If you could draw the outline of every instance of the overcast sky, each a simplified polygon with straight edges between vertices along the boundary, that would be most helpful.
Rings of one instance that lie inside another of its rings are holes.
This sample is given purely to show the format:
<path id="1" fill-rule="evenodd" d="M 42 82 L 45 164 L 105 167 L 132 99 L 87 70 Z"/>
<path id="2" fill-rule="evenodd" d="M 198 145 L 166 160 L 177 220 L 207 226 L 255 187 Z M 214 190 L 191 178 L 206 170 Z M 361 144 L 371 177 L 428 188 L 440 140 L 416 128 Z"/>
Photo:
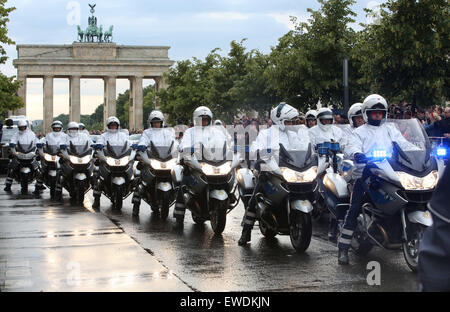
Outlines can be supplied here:
<path id="1" fill-rule="evenodd" d="M 248 49 L 258 49 L 264 53 L 269 53 L 272 46 L 276 46 L 279 38 L 292 28 L 289 16 L 295 16 L 302 20 L 308 17 L 307 8 L 319 9 L 317 0 L 195 0 L 191 1 L 183 0 L 132 0 L 128 1 L 108 0 L 87 1 L 47 0 L 9 0 L 5 6 L 15 6 L 16 10 L 11 14 L 8 26 L 9 36 L 18 44 L 70 44 L 77 39 L 76 25 L 80 24 L 82 29 L 87 28 L 87 20 L 90 15 L 88 3 L 96 3 L 95 9 L 99 24 L 105 29 L 114 24 L 113 38 L 115 43 L 127 45 L 159 45 L 170 46 L 169 57 L 175 61 L 196 57 L 202 59 L 215 47 L 221 48 L 224 54 L 228 52 L 230 41 L 248 38 L 245 44 Z M 97 106 L 103 102 L 103 82 L 99 80 L 82 80 L 82 88 L 81 109 L 83 114 L 93 112 Z M 27 79 L 27 114 L 30 119 L 42 119 L 42 79 Z M 68 112 L 68 79 L 55 79 L 54 116 Z M 352 9 L 358 14 L 357 23 L 367 21 L 363 8 L 371 8 L 384 1 L 358 0 Z M 6 50 L 10 58 L 6 64 L 0 66 L 2 73 L 11 76 L 17 74 L 11 62 L 18 56 L 15 46 L 8 46 Z M 117 80 L 117 93 L 122 93 L 129 87 L 128 80 Z M 143 81 L 147 85 L 152 81 Z"/>

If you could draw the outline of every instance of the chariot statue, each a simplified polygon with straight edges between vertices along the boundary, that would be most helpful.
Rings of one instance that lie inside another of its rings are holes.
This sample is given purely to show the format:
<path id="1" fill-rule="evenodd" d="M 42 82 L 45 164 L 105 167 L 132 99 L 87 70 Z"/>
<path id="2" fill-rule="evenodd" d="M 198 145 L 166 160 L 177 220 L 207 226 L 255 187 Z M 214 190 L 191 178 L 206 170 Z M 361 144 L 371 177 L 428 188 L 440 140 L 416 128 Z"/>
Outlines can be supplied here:
<path id="1" fill-rule="evenodd" d="M 77 26 L 78 30 L 78 41 L 81 42 L 100 42 L 98 43 L 105 42 L 112 42 L 112 36 L 113 26 L 110 26 L 108 30 L 103 33 L 103 25 L 97 26 L 97 17 L 94 16 L 96 4 L 89 4 L 91 14 L 93 15 L 88 18 L 88 27 L 84 32 L 79 25 Z"/>

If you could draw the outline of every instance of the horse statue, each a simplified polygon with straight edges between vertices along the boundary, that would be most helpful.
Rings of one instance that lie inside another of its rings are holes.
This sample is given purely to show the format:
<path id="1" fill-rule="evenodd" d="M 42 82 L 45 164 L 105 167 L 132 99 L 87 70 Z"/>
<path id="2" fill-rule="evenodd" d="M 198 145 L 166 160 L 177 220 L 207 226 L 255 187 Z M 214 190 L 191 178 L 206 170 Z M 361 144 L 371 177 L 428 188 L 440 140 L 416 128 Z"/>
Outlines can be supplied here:
<path id="1" fill-rule="evenodd" d="M 107 42 L 112 42 L 112 38 L 113 24 L 112 27 L 111 25 L 107 31 L 105 31 L 104 36 L 104 41 Z"/>
<path id="2" fill-rule="evenodd" d="M 97 27 L 96 34 L 92 36 L 95 36 L 96 37 L 98 42 L 102 42 L 103 32 L 103 25 L 101 25 L 98 29 Z"/>
<path id="3" fill-rule="evenodd" d="M 78 38 L 79 42 L 83 42 L 84 35 L 84 31 L 82 31 L 79 25 L 77 25 L 78 31 Z"/>

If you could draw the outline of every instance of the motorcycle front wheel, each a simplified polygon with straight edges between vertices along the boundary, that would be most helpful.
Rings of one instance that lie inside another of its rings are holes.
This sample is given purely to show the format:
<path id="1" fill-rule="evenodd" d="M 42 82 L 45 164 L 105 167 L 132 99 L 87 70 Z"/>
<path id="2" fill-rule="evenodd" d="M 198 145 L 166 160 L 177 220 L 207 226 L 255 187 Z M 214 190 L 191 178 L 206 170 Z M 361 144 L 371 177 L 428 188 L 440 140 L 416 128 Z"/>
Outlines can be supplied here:
<path id="1" fill-rule="evenodd" d="M 312 219 L 310 214 L 301 212 L 296 212 L 293 216 L 291 220 L 290 231 L 290 236 L 291 242 L 293 246 L 298 253 L 303 253 L 309 246 L 311 241 L 312 233 Z"/>
<path id="2" fill-rule="evenodd" d="M 211 226 L 215 234 L 220 235 L 225 230 L 227 210 L 228 201 L 222 201 L 214 200 L 211 202 L 212 206 L 210 212 L 210 218 Z"/>
<path id="3" fill-rule="evenodd" d="M 114 209 L 121 210 L 123 205 L 123 199 L 122 194 L 120 189 L 117 189 L 114 194 L 114 198 L 113 205 Z"/>
<path id="4" fill-rule="evenodd" d="M 413 230 L 410 231 L 410 237 L 408 237 L 408 241 L 402 244 L 402 249 L 405 260 L 409 268 L 414 272 L 418 272 L 418 258 L 420 243 L 423 237 L 424 227 L 417 224 L 408 224 Z"/>
<path id="5" fill-rule="evenodd" d="M 268 228 L 266 224 L 262 221 L 261 220 L 257 223 L 259 223 L 259 227 L 260 231 L 265 237 L 269 239 L 274 238 L 277 234 L 276 232 Z"/>
<path id="6" fill-rule="evenodd" d="M 160 215 L 161 220 L 165 221 L 167 219 L 169 212 L 170 205 L 169 196 L 170 195 L 165 192 L 162 195 L 162 204 L 161 208 Z"/>

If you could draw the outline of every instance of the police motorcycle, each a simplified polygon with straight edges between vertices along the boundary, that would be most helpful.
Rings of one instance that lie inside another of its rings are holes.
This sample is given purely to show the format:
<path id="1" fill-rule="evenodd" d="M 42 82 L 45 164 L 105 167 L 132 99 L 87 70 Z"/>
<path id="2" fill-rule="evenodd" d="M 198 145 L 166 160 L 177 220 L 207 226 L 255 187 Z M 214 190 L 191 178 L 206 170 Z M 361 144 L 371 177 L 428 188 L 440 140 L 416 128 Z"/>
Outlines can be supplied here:
<path id="1" fill-rule="evenodd" d="M 55 199 L 55 192 L 57 181 L 57 174 L 59 162 L 60 157 L 58 156 L 59 152 L 59 146 L 55 145 L 49 145 L 47 141 L 46 144 L 39 143 L 37 144 L 38 150 L 37 148 L 40 158 L 40 166 L 43 180 L 44 184 L 48 186 L 50 190 L 51 199 Z"/>
<path id="2" fill-rule="evenodd" d="M 71 141 L 69 147 L 62 145 L 61 148 L 61 172 L 62 170 L 61 182 L 62 186 L 69 192 L 72 202 L 80 204 L 84 203 L 84 197 L 91 187 L 91 178 L 94 169 L 93 154 L 93 150 L 89 145 L 89 141 L 84 145 L 74 145 Z"/>
<path id="3" fill-rule="evenodd" d="M 234 194 L 235 190 L 235 171 L 240 162 L 239 158 L 239 154 L 235 154 L 233 150 L 227 149 L 227 144 L 225 140 L 214 141 L 214 146 L 200 144 L 186 152 L 189 155 L 184 155 L 182 162 L 185 166 L 179 165 L 174 167 L 172 171 L 172 179 L 176 185 L 181 185 L 182 179 L 185 178 L 185 186 L 183 189 L 183 196 L 186 208 L 190 210 L 195 223 L 201 224 L 210 219 L 211 226 L 215 234 L 219 235 L 224 231 L 226 224 L 226 216 L 230 212 L 237 206 L 238 202 Z"/>
<path id="4" fill-rule="evenodd" d="M 313 215 L 315 219 L 319 219 L 324 214 L 329 212 L 336 216 L 336 208 L 341 207 L 344 209 L 349 207 L 350 201 L 350 194 L 347 186 L 348 181 L 344 178 L 350 174 L 353 167 L 352 163 L 346 160 L 344 161 L 342 154 L 340 154 L 340 144 L 336 142 L 325 142 L 321 144 L 318 144 L 317 148 L 319 168 L 318 173 L 321 179 L 319 182 L 320 186 L 318 190 L 316 202 L 314 208 Z"/>
<path id="5" fill-rule="evenodd" d="M 290 235 L 291 242 L 296 251 L 300 253 L 305 251 L 309 246 L 312 234 L 312 217 L 311 213 L 313 209 L 312 203 L 315 199 L 315 193 L 318 187 L 318 163 L 316 155 L 310 142 L 306 150 L 292 150 L 288 151 L 280 144 L 279 155 L 275 156 L 270 149 L 265 151 L 263 155 L 258 153 L 258 160 L 255 166 L 261 166 L 259 179 L 264 179 L 261 192 L 256 195 L 256 215 L 261 233 L 268 238 L 274 237 L 278 234 L 283 235 Z M 238 174 L 238 186 L 241 194 L 248 194 L 254 185 L 254 176 L 250 170 L 240 170 Z M 274 160 L 279 157 L 279 164 Z"/>
<path id="6" fill-rule="evenodd" d="M 427 205 L 431 198 L 439 178 L 442 174 L 444 169 L 443 161 L 433 155 L 430 142 L 422 126 L 414 119 L 407 120 L 388 120 L 387 125 L 397 128 L 410 144 L 394 142 L 392 152 L 382 148 L 376 148 L 371 152 L 371 156 L 364 169 L 365 180 L 363 181 L 365 193 L 362 204 L 362 212 L 358 218 L 358 224 L 351 242 L 351 246 L 357 254 L 366 255 L 375 245 L 390 250 L 402 249 L 404 257 L 408 266 L 412 271 L 416 272 L 418 268 L 418 251 L 422 236 L 427 227 L 432 226 L 432 218 L 427 209 Z"/>
<path id="7" fill-rule="evenodd" d="M 114 209 L 122 210 L 123 200 L 127 198 L 133 191 L 133 166 L 136 153 L 135 149 L 130 148 L 127 141 L 123 146 L 111 146 L 108 141 L 106 147 L 102 149 L 96 149 L 95 156 L 99 161 L 98 171 L 99 171 L 98 177 L 95 175 L 92 177 L 100 179 L 92 183 L 98 183 L 99 190 L 108 198 L 111 200 Z M 100 205 L 100 194 L 94 194 L 94 201 L 93 208 L 98 209 Z"/>
<path id="8" fill-rule="evenodd" d="M 138 215 L 140 208 L 140 199 L 142 198 L 151 207 L 152 211 L 157 212 L 162 220 L 166 220 L 168 216 L 170 207 L 175 203 L 176 193 L 172 183 L 171 169 L 178 164 L 177 151 L 174 147 L 173 140 L 170 146 L 155 146 L 152 141 L 149 148 L 142 150 L 138 150 L 136 158 L 139 162 L 137 166 L 135 175 L 139 182 L 136 187 L 133 199 L 133 215 Z"/>
<path id="9" fill-rule="evenodd" d="M 32 183 L 36 179 L 39 168 L 39 164 L 36 158 L 36 147 L 32 141 L 29 145 L 18 144 L 14 147 L 11 147 L 10 151 L 13 158 L 12 161 L 12 175 L 13 179 L 20 183 L 21 187 L 21 194 L 28 194 L 28 185 Z"/>

